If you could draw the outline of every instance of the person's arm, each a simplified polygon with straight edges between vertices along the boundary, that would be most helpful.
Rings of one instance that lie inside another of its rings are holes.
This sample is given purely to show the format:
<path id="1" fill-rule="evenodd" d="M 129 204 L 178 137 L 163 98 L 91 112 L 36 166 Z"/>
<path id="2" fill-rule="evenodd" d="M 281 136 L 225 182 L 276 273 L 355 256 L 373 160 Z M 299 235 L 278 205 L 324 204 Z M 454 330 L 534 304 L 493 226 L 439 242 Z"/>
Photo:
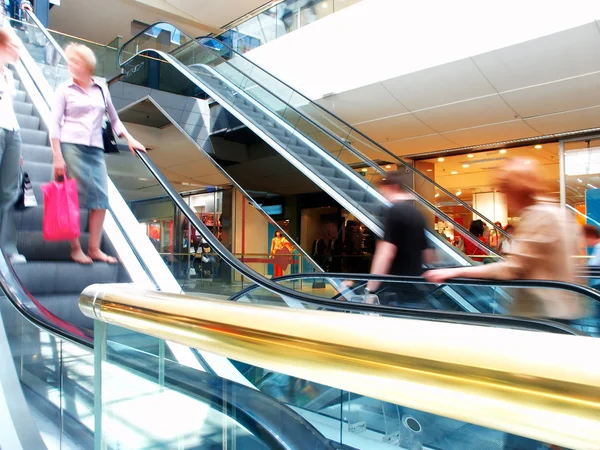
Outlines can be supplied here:
<path id="1" fill-rule="evenodd" d="M 61 137 L 62 123 L 64 118 L 64 114 L 66 106 L 66 97 L 63 89 L 60 88 L 55 91 L 54 101 L 51 112 L 51 121 L 49 125 L 49 134 L 53 155 L 53 164 L 55 176 L 56 177 L 65 175 L 66 165 L 61 150 Z"/>
<path id="2" fill-rule="evenodd" d="M 106 97 L 108 116 L 112 127 L 114 131 L 117 136 L 125 138 L 127 142 L 129 148 L 131 152 L 135 154 L 135 150 L 146 152 L 145 146 L 135 139 L 133 137 L 127 130 L 122 123 L 118 116 L 118 114 L 112 102 L 111 96 L 109 90 L 101 87 Z"/>
<path id="3" fill-rule="evenodd" d="M 469 278 L 504 280 L 526 278 L 529 269 L 544 259 L 548 248 L 557 244 L 556 225 L 551 214 L 523 217 L 519 229 L 527 230 L 527 234 L 517 232 L 514 238 L 512 246 L 512 252 L 504 261 L 485 265 L 432 270 L 425 273 L 424 277 L 430 282 L 441 283 L 449 279 L 462 277 Z"/>
<path id="4" fill-rule="evenodd" d="M 371 274 L 382 275 L 390 274 L 389 272 L 395 257 L 398 250 L 396 245 L 383 240 L 378 242 L 376 248 L 371 268 Z M 371 292 L 375 292 L 378 290 L 382 282 L 374 280 L 370 280 L 367 285 L 367 289 Z"/>

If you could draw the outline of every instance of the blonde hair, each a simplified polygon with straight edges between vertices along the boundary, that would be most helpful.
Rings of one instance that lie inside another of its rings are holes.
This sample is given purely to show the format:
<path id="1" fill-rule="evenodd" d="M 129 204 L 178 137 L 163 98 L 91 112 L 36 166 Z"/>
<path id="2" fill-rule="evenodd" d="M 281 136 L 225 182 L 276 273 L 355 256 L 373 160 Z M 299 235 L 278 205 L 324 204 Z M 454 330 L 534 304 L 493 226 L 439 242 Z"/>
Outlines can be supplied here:
<path id="1" fill-rule="evenodd" d="M 68 58 L 74 56 L 78 58 L 84 62 L 90 70 L 92 72 L 94 72 L 96 67 L 97 61 L 96 57 L 92 50 L 88 47 L 84 45 L 80 44 L 71 43 L 66 47 L 65 52 Z"/>
<path id="2" fill-rule="evenodd" d="M 522 195 L 531 197 L 535 197 L 547 191 L 548 187 L 545 182 L 541 179 L 539 174 L 540 170 L 539 164 L 535 161 L 520 157 L 516 157 L 507 160 L 500 170 L 496 173 L 496 180 L 497 188 L 501 191 L 508 191 L 517 192 Z"/>

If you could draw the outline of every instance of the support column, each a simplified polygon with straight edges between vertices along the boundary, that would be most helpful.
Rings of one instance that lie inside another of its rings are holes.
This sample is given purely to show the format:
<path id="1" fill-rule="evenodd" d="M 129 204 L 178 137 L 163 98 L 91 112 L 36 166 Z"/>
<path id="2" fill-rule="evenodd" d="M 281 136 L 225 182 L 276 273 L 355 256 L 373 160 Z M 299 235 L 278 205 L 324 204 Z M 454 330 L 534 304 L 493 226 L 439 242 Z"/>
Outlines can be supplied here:
<path id="1" fill-rule="evenodd" d="M 50 0 L 36 0 L 32 3 L 34 3 L 34 12 L 36 16 L 41 23 L 44 27 L 48 28 L 49 24 L 49 18 Z"/>

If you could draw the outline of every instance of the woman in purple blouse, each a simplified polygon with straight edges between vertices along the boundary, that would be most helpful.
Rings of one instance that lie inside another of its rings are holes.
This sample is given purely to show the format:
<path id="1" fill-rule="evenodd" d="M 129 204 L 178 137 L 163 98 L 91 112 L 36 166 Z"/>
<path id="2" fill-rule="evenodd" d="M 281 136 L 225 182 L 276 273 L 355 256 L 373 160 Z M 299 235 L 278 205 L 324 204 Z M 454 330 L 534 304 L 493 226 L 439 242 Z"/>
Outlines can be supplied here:
<path id="1" fill-rule="evenodd" d="M 90 210 L 89 225 L 89 244 L 87 255 L 83 252 L 79 239 L 71 241 L 71 258 L 78 263 L 87 264 L 97 261 L 115 264 L 117 260 L 101 251 L 101 240 L 106 211 L 109 205 L 106 166 L 103 147 L 102 130 L 105 112 L 105 99 L 109 118 L 115 134 L 125 138 L 131 151 L 135 153 L 135 150 L 145 151 L 145 147 L 129 134 L 119 119 L 107 87 L 98 83 L 92 78 L 96 64 L 95 55 L 88 47 L 71 43 L 66 49 L 68 68 L 72 78 L 58 87 L 55 94 L 55 101 L 52 111 L 52 121 L 50 135 L 54 158 L 54 171 L 56 177 L 67 175 L 76 179 L 78 186 L 79 200 L 81 208 Z"/>

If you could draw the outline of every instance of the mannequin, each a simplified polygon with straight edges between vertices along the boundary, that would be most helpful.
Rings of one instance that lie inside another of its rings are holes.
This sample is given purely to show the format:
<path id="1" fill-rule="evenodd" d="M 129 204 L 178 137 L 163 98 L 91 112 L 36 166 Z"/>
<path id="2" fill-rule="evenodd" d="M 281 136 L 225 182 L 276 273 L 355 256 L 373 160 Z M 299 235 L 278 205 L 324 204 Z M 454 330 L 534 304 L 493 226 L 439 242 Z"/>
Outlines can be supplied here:
<path id="1" fill-rule="evenodd" d="M 274 261 L 273 263 L 274 267 L 274 278 L 282 276 L 289 263 L 289 256 L 282 256 L 291 254 L 293 248 L 289 241 L 284 237 L 282 235 L 280 231 L 276 231 L 272 241 L 270 254 Z"/>

